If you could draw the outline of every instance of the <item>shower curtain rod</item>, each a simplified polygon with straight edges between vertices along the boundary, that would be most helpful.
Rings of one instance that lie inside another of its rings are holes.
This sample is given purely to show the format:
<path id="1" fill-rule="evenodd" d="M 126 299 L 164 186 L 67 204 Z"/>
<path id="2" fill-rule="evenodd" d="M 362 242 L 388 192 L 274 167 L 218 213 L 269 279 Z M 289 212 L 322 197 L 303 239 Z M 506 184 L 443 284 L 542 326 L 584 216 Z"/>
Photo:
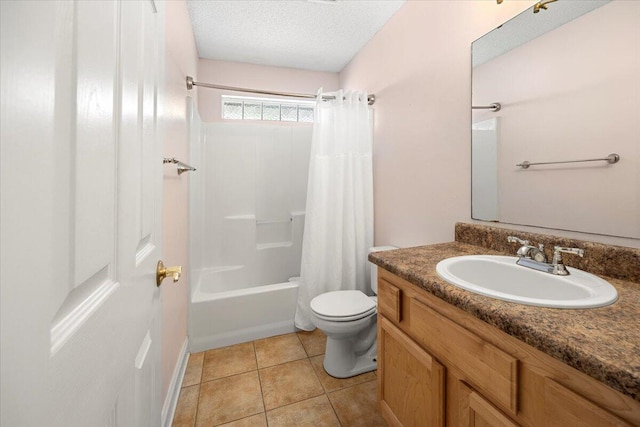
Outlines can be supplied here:
<path id="1" fill-rule="evenodd" d="M 260 90 L 227 86 L 217 85 L 199 82 L 194 81 L 192 77 L 188 76 L 186 78 L 186 85 L 188 90 L 192 90 L 194 86 L 198 86 L 216 89 L 235 91 L 251 93 L 271 95 L 280 96 L 315 99 L 318 95 L 281 92 Z M 367 96 L 368 105 L 373 105 L 375 102 L 375 94 L 371 94 Z M 323 99 L 335 99 L 335 96 L 323 95 Z"/>

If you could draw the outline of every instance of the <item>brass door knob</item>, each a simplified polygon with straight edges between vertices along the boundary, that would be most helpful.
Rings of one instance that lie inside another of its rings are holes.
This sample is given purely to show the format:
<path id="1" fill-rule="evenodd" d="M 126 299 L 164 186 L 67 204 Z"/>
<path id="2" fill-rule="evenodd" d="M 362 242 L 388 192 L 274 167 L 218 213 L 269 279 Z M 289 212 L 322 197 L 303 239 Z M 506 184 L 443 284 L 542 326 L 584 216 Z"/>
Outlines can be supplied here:
<path id="1" fill-rule="evenodd" d="M 173 279 L 173 283 L 177 282 L 180 278 L 182 270 L 182 266 L 165 267 L 162 261 L 160 260 L 157 265 L 156 276 L 156 283 L 158 287 L 159 287 L 164 279 L 170 275 Z"/>

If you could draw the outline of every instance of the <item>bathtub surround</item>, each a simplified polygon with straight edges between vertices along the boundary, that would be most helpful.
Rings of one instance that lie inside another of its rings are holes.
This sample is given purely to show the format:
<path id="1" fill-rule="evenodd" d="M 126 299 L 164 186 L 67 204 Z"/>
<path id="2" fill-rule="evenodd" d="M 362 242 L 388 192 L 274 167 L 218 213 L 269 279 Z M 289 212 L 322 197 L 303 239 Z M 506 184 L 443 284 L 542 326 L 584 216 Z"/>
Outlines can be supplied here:
<path id="1" fill-rule="evenodd" d="M 238 287 L 242 281 L 258 285 L 285 282 L 291 277 L 299 275 L 300 255 L 305 217 L 306 184 L 311 142 L 311 128 L 307 126 L 291 126 L 254 123 L 229 122 L 225 123 L 206 123 L 202 125 L 203 135 L 200 146 L 201 164 L 198 194 L 193 197 L 202 197 L 201 213 L 204 219 L 193 232 L 201 234 L 199 246 L 193 248 L 194 252 L 201 251 L 202 257 L 193 268 L 202 269 L 237 266 Z"/>
<path id="2" fill-rule="evenodd" d="M 370 260 L 424 290 L 537 349 L 588 375 L 635 400 L 640 400 L 640 373 L 637 369 L 640 364 L 640 325 L 638 314 L 640 310 L 640 267 L 638 262 L 640 251 L 579 241 L 568 241 L 552 236 L 535 235 L 524 233 L 510 232 L 536 243 L 556 242 L 584 248 L 586 253 L 584 259 L 568 256 L 564 259 L 567 265 L 583 269 L 597 275 L 608 275 L 607 279 L 619 291 L 619 300 L 611 306 L 596 309 L 576 310 L 567 310 L 535 307 L 506 302 L 468 292 L 449 284 L 437 276 L 435 266 L 440 260 L 454 256 L 482 254 L 513 255 L 517 249 L 506 242 L 504 231 L 498 228 L 465 224 L 456 224 L 456 242 L 370 254 Z M 614 265 L 629 263 L 630 268 L 614 277 L 615 272 L 606 268 L 607 263 Z"/>
<path id="3" fill-rule="evenodd" d="M 311 139 L 311 127 L 239 122 L 203 123 L 201 134 L 192 136 L 192 163 L 199 165 L 198 174 L 191 177 L 191 257 L 192 261 L 191 304 L 189 312 L 190 350 L 196 352 L 292 331 L 298 285 L 288 279 L 299 275 L 305 212 L 306 186 Z"/>
<path id="4" fill-rule="evenodd" d="M 334 93 L 336 99 L 332 101 L 323 101 L 319 92 L 313 131 L 306 205 L 306 217 L 303 240 L 300 284 L 295 320 L 296 327 L 305 330 L 313 330 L 315 326 L 311 320 L 309 304 L 313 298 L 323 293 L 340 290 L 358 290 L 369 294 L 367 253 L 373 242 L 372 133 L 372 112 L 367 103 L 367 93 L 338 91 Z"/>

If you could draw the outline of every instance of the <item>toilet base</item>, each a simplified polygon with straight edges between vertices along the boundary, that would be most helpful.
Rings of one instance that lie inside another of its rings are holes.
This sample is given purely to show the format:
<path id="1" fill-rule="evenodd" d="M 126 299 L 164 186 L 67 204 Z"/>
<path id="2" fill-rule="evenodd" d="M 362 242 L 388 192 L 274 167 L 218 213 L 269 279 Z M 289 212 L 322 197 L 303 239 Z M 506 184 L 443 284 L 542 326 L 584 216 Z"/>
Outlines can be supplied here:
<path id="1" fill-rule="evenodd" d="M 316 326 L 326 334 L 327 338 L 323 366 L 326 372 L 330 375 L 337 378 L 346 378 L 377 369 L 377 315 L 375 311 L 367 316 L 359 319 L 342 322 L 328 320 L 318 317 L 312 310 L 311 319 Z"/>
<path id="2" fill-rule="evenodd" d="M 350 344 L 341 343 L 327 337 L 327 346 L 323 366 L 325 371 L 331 376 L 337 378 L 349 378 L 364 373 L 377 370 L 377 346 L 375 342 L 367 351 L 360 355 L 354 355 Z M 343 348 L 347 351 L 341 351 L 340 348 Z"/>

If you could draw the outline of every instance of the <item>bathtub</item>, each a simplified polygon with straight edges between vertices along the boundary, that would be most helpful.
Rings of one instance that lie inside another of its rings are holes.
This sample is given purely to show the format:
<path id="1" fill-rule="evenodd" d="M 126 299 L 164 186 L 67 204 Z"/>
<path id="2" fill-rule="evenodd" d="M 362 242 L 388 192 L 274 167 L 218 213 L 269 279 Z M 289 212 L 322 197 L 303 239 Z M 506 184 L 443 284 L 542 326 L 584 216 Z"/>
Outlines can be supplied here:
<path id="1" fill-rule="evenodd" d="M 247 283 L 251 283 L 246 269 L 242 266 L 224 266 L 193 271 L 192 278 L 191 302 L 189 313 L 189 348 L 192 353 L 203 351 L 295 331 L 294 318 L 297 301 L 298 283 L 287 281 L 279 283 L 251 286 L 247 287 Z"/>

